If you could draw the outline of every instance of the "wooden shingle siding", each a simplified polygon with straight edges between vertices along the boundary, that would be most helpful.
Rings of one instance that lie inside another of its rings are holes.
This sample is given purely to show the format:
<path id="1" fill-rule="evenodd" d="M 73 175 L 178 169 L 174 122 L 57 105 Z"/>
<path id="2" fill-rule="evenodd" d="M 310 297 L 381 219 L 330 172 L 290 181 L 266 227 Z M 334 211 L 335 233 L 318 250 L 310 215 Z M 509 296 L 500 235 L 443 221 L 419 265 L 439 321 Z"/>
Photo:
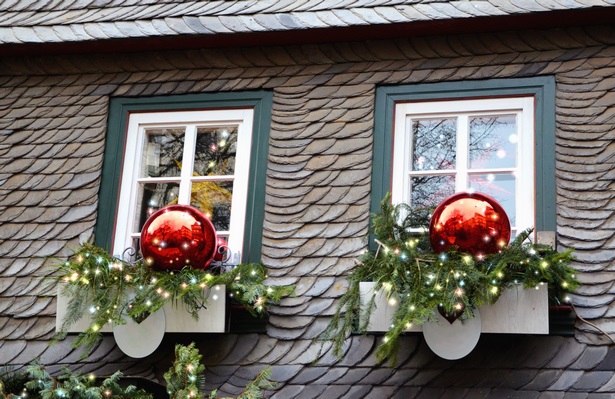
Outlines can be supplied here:
<path id="1" fill-rule="evenodd" d="M 234 395 L 267 364 L 273 367 L 273 379 L 280 383 L 275 399 L 314 398 L 564 397 L 563 391 L 585 398 L 606 398 L 615 393 L 615 350 L 591 326 L 578 322 L 576 337 L 483 336 L 473 354 L 454 363 L 434 357 L 420 336 L 402 337 L 398 367 L 376 366 L 374 351 L 381 336 L 351 336 L 343 359 L 338 361 L 325 345 L 312 341 L 326 326 L 346 283 L 344 276 L 366 245 L 369 217 L 374 99 L 376 86 L 435 82 L 553 75 L 556 82 L 556 144 L 557 232 L 560 248 L 574 247 L 582 285 L 573 299 L 579 313 L 610 333 L 615 334 L 614 301 L 615 215 L 615 27 L 591 26 L 569 29 L 505 32 L 312 45 L 157 52 L 131 54 L 0 58 L 0 363 L 21 365 L 37 357 L 54 371 L 66 365 L 81 372 L 108 374 L 120 369 L 127 375 L 139 375 L 159 381 L 170 364 L 175 343 L 196 341 L 207 365 L 207 389 L 220 388 L 223 394 Z M 159 351 L 139 362 L 124 356 L 108 335 L 87 360 L 78 363 L 79 353 L 70 349 L 70 339 L 49 347 L 55 324 L 55 288 L 42 278 L 51 274 L 52 256 L 65 257 L 81 241 L 89 239 L 95 228 L 109 96 L 145 96 L 259 89 L 274 91 L 263 231 L 263 258 L 274 284 L 297 284 L 297 295 L 272 308 L 266 334 L 167 335 Z M 510 13 L 525 3 L 529 10 L 547 4 L 528 1 L 497 10 Z M 440 5 L 424 4 L 437 11 Z"/>

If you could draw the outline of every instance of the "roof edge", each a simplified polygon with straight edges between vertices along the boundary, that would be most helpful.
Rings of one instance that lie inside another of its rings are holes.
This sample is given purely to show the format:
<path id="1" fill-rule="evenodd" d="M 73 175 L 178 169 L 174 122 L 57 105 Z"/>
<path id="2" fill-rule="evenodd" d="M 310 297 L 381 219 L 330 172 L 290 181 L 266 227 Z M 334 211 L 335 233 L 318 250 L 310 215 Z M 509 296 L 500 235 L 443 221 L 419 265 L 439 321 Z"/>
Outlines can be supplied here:
<path id="1" fill-rule="evenodd" d="M 361 41 L 450 34 L 492 32 L 513 30 L 566 28 L 576 26 L 611 24 L 615 17 L 615 8 L 581 9 L 500 16 L 492 16 L 447 20 L 435 20 L 376 25 L 322 28 L 276 31 L 218 34 L 159 36 L 155 37 L 111 39 L 93 41 L 9 44 L 0 45 L 0 56 L 66 55 L 71 54 L 120 53 L 156 51 L 207 48 L 313 44 L 346 41 Z"/>

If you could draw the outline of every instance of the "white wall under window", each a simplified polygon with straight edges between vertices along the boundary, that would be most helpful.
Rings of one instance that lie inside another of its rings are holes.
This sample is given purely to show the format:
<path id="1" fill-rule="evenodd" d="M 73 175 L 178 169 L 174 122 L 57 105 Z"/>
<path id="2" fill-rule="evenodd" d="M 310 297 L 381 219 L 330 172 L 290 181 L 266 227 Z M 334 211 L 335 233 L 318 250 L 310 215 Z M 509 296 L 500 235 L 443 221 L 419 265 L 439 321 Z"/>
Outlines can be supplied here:
<path id="1" fill-rule="evenodd" d="M 535 210 L 534 97 L 523 97 L 396 103 L 395 108 L 391 193 L 393 203 L 408 203 L 414 208 L 433 208 L 448 196 L 461 191 L 478 191 L 493 197 L 503 206 L 510 220 L 513 234 L 535 225 Z"/>
<path id="2" fill-rule="evenodd" d="M 164 206 L 177 203 L 195 206 L 205 213 L 213 222 L 219 236 L 228 240 L 228 244 L 233 254 L 239 254 L 243 245 L 253 120 L 253 109 L 241 109 L 130 113 L 128 123 L 112 252 L 120 255 L 124 249 L 137 246 L 140 231 L 148 216 Z"/>

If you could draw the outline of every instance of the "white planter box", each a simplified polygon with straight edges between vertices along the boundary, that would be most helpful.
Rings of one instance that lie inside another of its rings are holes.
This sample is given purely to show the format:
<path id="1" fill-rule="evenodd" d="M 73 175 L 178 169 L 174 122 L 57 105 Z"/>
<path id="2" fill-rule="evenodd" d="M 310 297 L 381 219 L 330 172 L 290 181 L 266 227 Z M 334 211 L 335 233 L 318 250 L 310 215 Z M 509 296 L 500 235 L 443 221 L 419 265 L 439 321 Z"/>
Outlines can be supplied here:
<path id="1" fill-rule="evenodd" d="M 206 332 L 225 332 L 226 324 L 226 286 L 222 285 L 216 285 L 210 289 L 209 297 L 205 308 L 199 311 L 199 317 L 197 321 L 192 316 L 185 308 L 182 302 L 173 303 L 168 303 L 162 308 L 165 314 L 166 323 L 165 326 L 165 331 L 170 333 L 181 332 L 195 332 L 199 333 Z M 58 287 L 56 322 L 56 331 L 60 331 L 67 310 L 68 302 L 68 298 L 60 293 L 63 287 Z M 73 324 L 68 328 L 67 332 L 74 333 L 82 332 L 91 326 L 89 317 L 85 316 L 80 320 Z M 101 332 L 112 332 L 112 327 L 108 324 L 101 329 Z"/>
<path id="2" fill-rule="evenodd" d="M 547 285 L 539 285 L 537 289 L 526 289 L 522 287 L 505 290 L 494 305 L 483 306 L 479 308 L 481 319 L 481 333 L 490 333 L 531 334 L 549 334 Z M 387 332 L 398 305 L 389 303 L 385 292 L 381 290 L 375 296 L 375 308 L 369 319 L 368 332 Z M 371 282 L 360 282 L 360 293 L 364 306 L 370 300 L 375 283 Z M 422 331 L 421 325 L 414 325 L 406 331 Z"/>

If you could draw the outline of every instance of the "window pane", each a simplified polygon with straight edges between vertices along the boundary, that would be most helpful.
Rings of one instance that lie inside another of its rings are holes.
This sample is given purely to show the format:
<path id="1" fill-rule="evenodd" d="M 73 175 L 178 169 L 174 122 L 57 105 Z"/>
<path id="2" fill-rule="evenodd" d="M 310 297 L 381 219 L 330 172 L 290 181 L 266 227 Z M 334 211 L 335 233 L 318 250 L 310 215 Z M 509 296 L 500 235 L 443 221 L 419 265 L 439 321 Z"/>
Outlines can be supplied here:
<path id="1" fill-rule="evenodd" d="M 411 201 L 410 205 L 415 209 L 420 208 L 434 208 L 440 204 L 447 197 L 455 193 L 455 177 L 450 175 L 448 176 L 427 176 L 413 177 L 411 180 Z"/>
<path id="2" fill-rule="evenodd" d="M 182 161 L 183 148 L 184 144 L 184 128 L 164 128 L 160 129 L 146 129 L 146 140 L 144 152 L 144 160 L 141 172 L 140 177 L 163 177 L 180 176 L 180 165 Z"/>
<path id="3" fill-rule="evenodd" d="M 413 139 L 412 164 L 412 170 L 418 171 L 425 170 L 449 170 L 455 168 L 456 152 L 456 118 L 440 119 L 433 119 L 428 119 L 414 120 L 412 126 Z"/>
<path id="4" fill-rule="evenodd" d="M 470 168 L 476 169 L 479 168 L 507 168 L 516 166 L 517 133 L 516 124 L 516 115 L 501 115 L 499 116 L 479 116 L 470 118 L 469 124 L 470 140 Z"/>
<path id="5" fill-rule="evenodd" d="M 140 232 L 142 228 L 149 216 L 159 209 L 167 205 L 173 204 L 177 203 L 177 199 L 179 194 L 179 183 L 148 183 L 146 184 L 140 184 L 139 188 L 137 208 L 137 224 L 135 232 Z"/>
<path id="6" fill-rule="evenodd" d="M 230 230 L 231 204 L 232 199 L 233 181 L 213 182 L 192 182 L 192 192 L 191 205 L 199 209 L 209 217 L 217 231 L 219 230 L 224 231 Z"/>
<path id="7" fill-rule="evenodd" d="M 470 182 L 470 187 L 475 191 L 486 194 L 494 198 L 504 209 L 509 219 L 512 226 L 516 226 L 516 200 L 516 187 L 515 176 L 511 174 L 483 174 L 479 175 L 471 175 L 469 180 Z"/>
<path id="8" fill-rule="evenodd" d="M 217 128 L 206 127 L 197 129 L 197 135 L 196 150 L 194 172 L 200 176 L 223 175 L 230 175 L 234 174 L 235 166 L 235 160 L 237 148 L 237 126 L 215 127 Z"/>

